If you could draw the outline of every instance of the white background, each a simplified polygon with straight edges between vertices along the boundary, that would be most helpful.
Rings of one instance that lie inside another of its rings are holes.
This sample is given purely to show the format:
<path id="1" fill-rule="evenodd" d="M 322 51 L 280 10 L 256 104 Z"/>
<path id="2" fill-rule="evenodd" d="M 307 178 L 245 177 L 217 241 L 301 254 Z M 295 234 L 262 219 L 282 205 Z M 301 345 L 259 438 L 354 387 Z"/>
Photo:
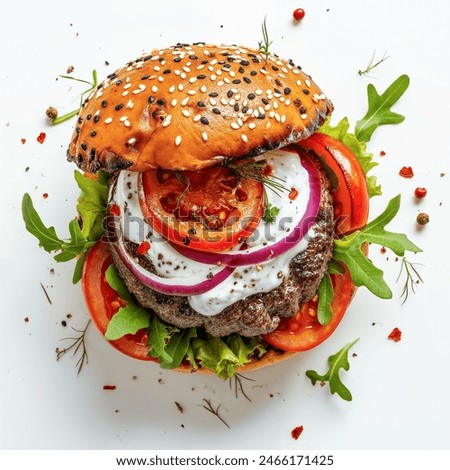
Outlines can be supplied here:
<path id="1" fill-rule="evenodd" d="M 450 449 L 450 408 L 448 403 L 450 350 L 449 253 L 448 247 L 449 163 L 448 103 L 449 99 L 448 23 L 450 8 L 446 1 L 411 1 L 305 0 L 301 2 L 247 1 L 187 1 L 67 2 L 44 0 L 37 2 L 14 1 L 0 17 L 1 80 L 1 203 L 0 284 L 1 293 L 0 364 L 0 448 L 11 449 Z M 372 214 L 377 216 L 392 196 L 402 193 L 402 211 L 390 228 L 407 233 L 425 252 L 408 258 L 419 263 L 424 282 L 403 306 L 400 297 L 403 280 L 395 282 L 401 266 L 392 253 L 381 254 L 378 247 L 372 247 L 371 257 L 383 270 L 394 291 L 394 300 L 381 302 L 361 288 L 337 332 L 320 347 L 277 366 L 247 375 L 253 381 L 243 381 L 251 403 L 240 394 L 237 399 L 229 383 L 200 375 L 179 375 L 126 358 L 105 343 L 92 326 L 87 335 L 89 362 L 77 377 L 74 358 L 68 355 L 56 363 L 55 348 L 67 344 L 59 340 L 84 327 L 88 319 L 79 285 L 71 286 L 72 264 L 58 265 L 24 229 L 19 207 L 23 192 L 30 192 L 42 218 L 64 236 L 73 215 L 77 193 L 72 175 L 74 169 L 64 158 L 74 122 L 52 127 L 47 124 L 44 110 L 51 104 L 62 114 L 74 108 L 83 85 L 56 78 L 73 64 L 75 77 L 88 78 L 94 67 L 102 78 L 145 50 L 181 42 L 209 41 L 256 46 L 261 37 L 261 23 L 266 14 L 272 44 L 271 50 L 302 65 L 332 99 L 336 107 L 333 123 L 347 115 L 353 124 L 366 112 L 366 85 L 372 81 L 380 92 L 402 73 L 409 74 L 412 86 L 394 109 L 407 117 L 403 124 L 379 129 L 369 145 L 380 164 L 375 171 L 384 187 L 383 197 L 373 199 Z M 350 371 L 340 375 L 355 397 L 350 404 L 329 393 L 328 387 L 312 386 L 304 372 L 309 369 L 326 372 L 327 357 L 358 336 Z M 377 60 L 386 52 L 389 58 L 365 78 L 356 73 L 368 64 L 374 51 Z M 219 408 L 230 429 L 201 406 L 204 398 Z M 431 223 L 419 231 L 414 218 L 422 210 L 430 214 Z M 299 6 L 306 10 L 306 17 L 299 25 L 292 22 L 292 11 Z M 426 186 L 429 195 L 418 204 L 413 196 L 415 186 Z M 397 175 L 403 165 L 412 166 L 416 176 L 409 181 Z M 404 332 L 400 343 L 389 341 L 387 336 L 396 325 Z M 305 430 L 297 441 L 291 438 L 290 431 L 301 424 Z M 48 135 L 43 145 L 35 141 L 41 130 Z M 40 284 L 44 284 L 53 304 L 48 303 Z M 116 385 L 116 391 L 103 391 L 104 384 Z"/>

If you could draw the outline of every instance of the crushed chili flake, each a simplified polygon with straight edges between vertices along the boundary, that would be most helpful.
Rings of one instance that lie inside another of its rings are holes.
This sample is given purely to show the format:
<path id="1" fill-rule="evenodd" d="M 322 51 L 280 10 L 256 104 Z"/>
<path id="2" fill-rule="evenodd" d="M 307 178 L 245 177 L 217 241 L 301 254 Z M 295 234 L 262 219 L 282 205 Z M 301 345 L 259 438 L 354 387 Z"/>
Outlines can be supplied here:
<path id="1" fill-rule="evenodd" d="M 46 138 L 46 133 L 42 132 L 41 132 L 37 138 L 37 142 L 41 143 L 40 144 L 44 143 L 44 142 Z"/>
<path id="2" fill-rule="evenodd" d="M 295 188 L 291 188 L 290 193 L 289 191 L 289 196 L 288 196 L 290 200 L 295 200 L 297 197 L 299 193 L 297 189 Z"/>
<path id="3" fill-rule="evenodd" d="M 402 334 L 401 330 L 398 328 L 396 326 L 388 336 L 388 339 L 390 339 L 394 341 L 394 342 L 398 342 L 401 340 Z"/>
<path id="4" fill-rule="evenodd" d="M 136 254 L 141 255 L 142 255 L 146 254 L 149 250 L 151 245 L 150 244 L 148 241 L 143 241 L 145 242 L 140 243 L 136 250 Z"/>
<path id="5" fill-rule="evenodd" d="M 26 323 L 29 322 L 29 318 L 27 315 L 24 319 L 24 320 Z"/>
<path id="6" fill-rule="evenodd" d="M 48 198 L 48 193 L 43 193 L 42 196 L 44 199 Z"/>
<path id="7" fill-rule="evenodd" d="M 120 212 L 120 207 L 116 204 L 113 205 L 109 208 L 111 214 L 116 216 L 120 216 L 121 210 Z"/>
<path id="8" fill-rule="evenodd" d="M 386 253 L 386 249 L 384 246 L 380 248 L 380 250 L 381 254 L 385 254 Z"/>
<path id="9" fill-rule="evenodd" d="M 379 155 L 383 157 L 384 156 L 386 155 L 386 152 L 382 150 L 383 151 L 380 151 Z"/>
<path id="10" fill-rule="evenodd" d="M 116 386 L 114 385 L 104 385 L 103 388 L 103 390 L 107 390 L 107 391 L 111 390 L 115 390 L 116 388 Z"/>
<path id="11" fill-rule="evenodd" d="M 24 144 L 26 143 L 26 139 L 25 138 L 21 138 L 21 143 Z"/>
<path id="12" fill-rule="evenodd" d="M 304 429 L 303 425 L 295 427 L 291 432 L 291 435 L 293 439 L 297 440 L 300 436 L 302 433 Z"/>
<path id="13" fill-rule="evenodd" d="M 403 166 L 399 172 L 399 175 L 405 178 L 412 178 L 414 175 L 412 167 L 408 167 L 404 166 L 404 168 Z"/>

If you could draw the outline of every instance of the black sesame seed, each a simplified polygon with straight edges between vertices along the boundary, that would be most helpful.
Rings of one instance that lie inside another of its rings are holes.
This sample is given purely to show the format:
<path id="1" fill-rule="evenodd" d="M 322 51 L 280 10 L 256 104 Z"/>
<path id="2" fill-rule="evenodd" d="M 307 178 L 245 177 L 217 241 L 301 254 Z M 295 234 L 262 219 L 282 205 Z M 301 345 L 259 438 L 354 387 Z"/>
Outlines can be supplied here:
<path id="1" fill-rule="evenodd" d="M 141 77 L 141 80 L 146 80 L 150 78 L 150 75 L 145 75 Z"/>
<path id="2" fill-rule="evenodd" d="M 199 58 L 195 55 L 191 55 L 190 54 L 189 59 L 193 60 L 197 60 Z"/>
<path id="3" fill-rule="evenodd" d="M 206 59 L 204 60 L 202 60 L 201 63 L 203 65 L 207 64 L 210 62 Z"/>
<path id="4" fill-rule="evenodd" d="M 256 95 L 253 93 L 249 93 L 247 96 L 247 98 L 251 100 L 255 99 Z"/>
<path id="5" fill-rule="evenodd" d="M 238 71 L 241 73 L 244 73 L 245 71 L 246 70 L 242 67 L 239 67 Z"/>
<path id="6" fill-rule="evenodd" d="M 76 129 L 75 130 L 78 135 L 80 132 L 80 127 L 76 127 Z"/>
<path id="7" fill-rule="evenodd" d="M 77 159 L 80 164 L 83 160 L 83 156 L 80 154 L 78 154 Z"/>
<path id="8" fill-rule="evenodd" d="M 272 70 L 277 71 L 279 70 L 279 68 L 275 66 L 272 65 Z"/>
<path id="9" fill-rule="evenodd" d="M 207 77 L 203 74 L 201 74 L 197 76 L 197 79 L 201 79 L 199 80 L 204 79 Z"/>
<path id="10" fill-rule="evenodd" d="M 99 161 L 95 161 L 92 165 L 91 167 L 91 171 L 94 173 L 96 173 L 101 167 L 101 163 Z"/>
<path id="11" fill-rule="evenodd" d="M 212 108 L 213 113 L 220 115 L 221 113 L 220 109 L 218 108 Z"/>
<path id="12" fill-rule="evenodd" d="M 233 96 L 233 91 L 231 90 L 230 89 L 227 93 L 227 97 L 230 98 Z"/>
<path id="13" fill-rule="evenodd" d="M 89 121 L 92 117 L 91 113 L 90 115 L 89 113 L 86 117 L 86 120 Z"/>
<path id="14" fill-rule="evenodd" d="M 117 77 L 117 73 L 115 72 L 110 74 L 106 77 L 109 79 L 112 79 Z"/>
<path id="15" fill-rule="evenodd" d="M 97 132 L 95 131 L 91 131 L 90 134 L 91 137 L 95 137 L 97 134 Z"/>
<path id="16" fill-rule="evenodd" d="M 195 235 L 197 233 L 195 228 L 189 228 L 188 231 L 189 234 Z"/>
<path id="17" fill-rule="evenodd" d="M 153 96 L 149 96 L 148 101 L 149 104 L 151 104 L 155 101 L 155 97 Z"/>
<path id="18" fill-rule="evenodd" d="M 87 149 L 87 144 L 86 143 L 82 143 L 81 146 L 81 147 L 85 152 Z"/>
<path id="19" fill-rule="evenodd" d="M 162 98 L 159 99 L 155 102 L 160 106 L 164 106 L 165 104 L 165 103 L 164 99 L 160 99 Z"/>
<path id="20" fill-rule="evenodd" d="M 281 95 L 281 91 L 279 89 L 275 88 L 274 89 L 274 93 L 276 93 Z"/>
<path id="21" fill-rule="evenodd" d="M 207 125 L 209 124 L 209 120 L 204 116 L 202 116 L 200 120 L 201 123 Z"/>
<path id="22" fill-rule="evenodd" d="M 252 61 L 254 63 L 260 63 L 260 60 L 257 58 L 253 58 Z"/>
<path id="23" fill-rule="evenodd" d="M 213 92 L 211 93 L 207 96 L 213 97 L 217 97 L 218 95 L 218 93 L 217 92 Z"/>
<path id="24" fill-rule="evenodd" d="M 93 122 L 96 123 L 99 121 L 100 117 L 97 113 L 95 116 L 94 114 Z"/>
<path id="25" fill-rule="evenodd" d="M 108 101 L 104 100 L 101 102 L 101 105 L 104 109 L 106 107 L 108 103 L 106 102 Z"/>
<path id="26" fill-rule="evenodd" d="M 119 104 L 115 106 L 115 110 L 117 110 L 117 111 L 123 108 L 123 104 Z"/>
<path id="27" fill-rule="evenodd" d="M 223 68 L 227 68 L 227 69 L 231 67 L 231 65 L 227 63 L 228 64 L 224 64 L 223 67 Z"/>
<path id="28" fill-rule="evenodd" d="M 234 84 L 240 84 L 241 82 L 241 80 L 239 79 L 235 79 L 231 82 Z"/>
<path id="29" fill-rule="evenodd" d="M 240 104 L 236 103 L 233 108 L 234 110 L 234 111 L 238 112 L 239 110 L 239 105 Z"/>
<path id="30" fill-rule="evenodd" d="M 122 79 L 121 81 L 120 79 L 116 81 L 116 85 L 121 85 L 122 83 Z"/>
<path id="31" fill-rule="evenodd" d="M 243 77 L 244 82 L 248 84 L 252 83 L 251 82 L 251 79 L 247 77 Z"/>
<path id="32" fill-rule="evenodd" d="M 253 70 L 250 72 L 251 77 L 252 76 L 256 76 L 257 74 L 257 72 Z"/>
<path id="33" fill-rule="evenodd" d="M 284 89 L 284 93 L 285 95 L 289 95 L 291 93 L 291 89 L 289 87 L 285 87 Z"/>
<path id="34" fill-rule="evenodd" d="M 232 57 L 228 57 L 227 60 L 229 62 L 234 62 L 235 59 Z"/>
<path id="35" fill-rule="evenodd" d="M 179 57 L 175 57 L 173 60 L 178 63 L 179 62 L 181 62 L 181 58 Z"/>
<path id="36" fill-rule="evenodd" d="M 171 72 L 171 70 L 169 69 L 165 69 L 163 72 L 163 74 L 170 74 Z"/>
<path id="37" fill-rule="evenodd" d="M 262 100 L 260 100 L 264 103 L 263 104 L 267 105 L 269 104 L 269 100 L 266 98 L 262 98 Z"/>
<path id="38" fill-rule="evenodd" d="M 198 101 L 197 104 L 198 107 L 206 107 L 204 102 L 202 101 Z"/>
<path id="39" fill-rule="evenodd" d="M 257 117 L 257 119 L 265 119 L 266 115 L 265 117 L 265 114 L 259 114 Z"/>
<path id="40" fill-rule="evenodd" d="M 297 98 L 293 100 L 293 102 L 296 107 L 300 107 L 302 103 L 300 99 L 298 98 Z"/>
<path id="41" fill-rule="evenodd" d="M 303 93 L 306 95 L 310 94 L 309 93 L 309 90 L 305 89 L 303 89 Z"/>
<path id="42" fill-rule="evenodd" d="M 249 65 L 249 61 L 245 60 L 241 60 L 240 64 L 245 66 Z"/>
<path id="43" fill-rule="evenodd" d="M 78 121 L 77 119 L 78 124 L 81 124 L 83 121 L 82 117 L 78 117 Z"/>
<path id="44" fill-rule="evenodd" d="M 302 106 L 299 110 L 300 114 L 306 114 L 307 112 L 307 108 L 306 108 Z"/>
<path id="45" fill-rule="evenodd" d="M 96 155 L 96 149 L 93 147 L 92 147 L 89 154 L 89 162 L 92 162 L 94 159 Z"/>
<path id="46" fill-rule="evenodd" d="M 184 237 L 183 241 L 184 245 L 188 246 L 189 245 L 191 240 L 190 239 L 187 235 L 186 237 Z"/>
<path id="47" fill-rule="evenodd" d="M 141 58 L 142 61 L 147 61 L 151 59 L 152 55 L 148 55 Z"/>
<path id="48" fill-rule="evenodd" d="M 242 112 L 245 114 L 248 110 L 248 106 L 244 106 L 242 109 Z"/>

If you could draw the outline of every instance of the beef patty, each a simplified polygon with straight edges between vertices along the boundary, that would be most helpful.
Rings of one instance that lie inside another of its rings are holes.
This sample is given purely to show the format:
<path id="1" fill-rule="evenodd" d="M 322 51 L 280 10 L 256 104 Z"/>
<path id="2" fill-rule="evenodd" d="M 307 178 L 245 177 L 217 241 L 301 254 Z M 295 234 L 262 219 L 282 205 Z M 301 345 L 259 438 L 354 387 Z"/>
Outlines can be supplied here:
<path id="1" fill-rule="evenodd" d="M 292 259 L 289 268 L 289 273 L 280 286 L 269 292 L 252 295 L 229 306 L 216 316 L 205 316 L 198 313 L 191 308 L 186 297 L 180 296 L 170 296 L 156 292 L 140 283 L 122 262 L 116 251 L 115 242 L 110 241 L 110 249 L 114 263 L 130 292 L 134 295 L 141 306 L 152 309 L 162 320 L 179 328 L 204 327 L 207 332 L 215 336 L 224 336 L 234 333 L 238 333 L 244 336 L 254 336 L 271 332 L 278 326 L 281 317 L 290 317 L 296 314 L 301 304 L 310 300 L 316 295 L 320 282 L 327 269 L 328 263 L 332 256 L 334 228 L 333 217 L 333 201 L 330 192 L 330 184 L 324 172 L 321 169 L 321 199 L 318 214 L 313 229 L 313 235 L 310 239 L 307 248 Z"/>

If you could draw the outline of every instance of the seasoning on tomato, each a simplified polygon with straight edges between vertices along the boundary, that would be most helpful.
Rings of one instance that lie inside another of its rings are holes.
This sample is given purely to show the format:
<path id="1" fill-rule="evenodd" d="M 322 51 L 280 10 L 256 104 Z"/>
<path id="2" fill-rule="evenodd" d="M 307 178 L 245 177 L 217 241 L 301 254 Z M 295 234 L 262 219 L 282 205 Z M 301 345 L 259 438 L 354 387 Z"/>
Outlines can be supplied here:
<path id="1" fill-rule="evenodd" d="M 298 22 L 302 20 L 305 16 L 305 12 L 304 9 L 300 8 L 298 8 L 294 10 L 293 14 L 293 18 Z"/>
<path id="2" fill-rule="evenodd" d="M 423 187 L 417 187 L 415 190 L 414 194 L 416 198 L 420 199 L 424 198 L 427 194 L 427 189 Z"/>
<path id="3" fill-rule="evenodd" d="M 248 178 L 241 178 L 235 168 L 219 166 L 197 171 L 151 170 L 142 174 L 139 181 L 141 197 L 140 202 L 143 213 L 147 222 L 164 237 L 175 244 L 187 246 L 192 249 L 203 251 L 221 251 L 235 246 L 244 241 L 252 234 L 259 223 L 264 209 L 264 190 L 262 182 Z"/>
<path id="4" fill-rule="evenodd" d="M 408 167 L 404 166 L 404 168 L 403 166 L 399 172 L 399 175 L 405 178 L 412 178 L 414 175 L 412 167 Z"/>

